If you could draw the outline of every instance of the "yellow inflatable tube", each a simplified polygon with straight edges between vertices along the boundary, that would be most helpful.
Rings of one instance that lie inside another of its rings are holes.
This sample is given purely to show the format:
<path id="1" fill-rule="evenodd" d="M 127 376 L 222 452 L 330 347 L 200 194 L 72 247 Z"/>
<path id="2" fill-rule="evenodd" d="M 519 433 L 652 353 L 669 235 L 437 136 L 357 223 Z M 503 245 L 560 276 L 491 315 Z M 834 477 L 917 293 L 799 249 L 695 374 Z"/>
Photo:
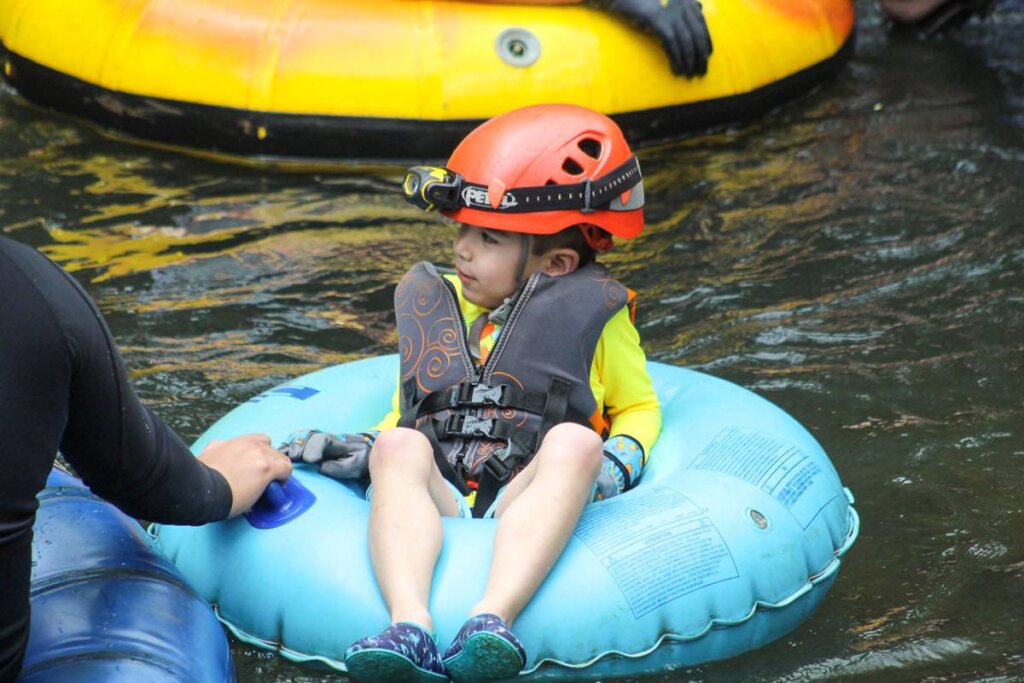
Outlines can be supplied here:
<path id="1" fill-rule="evenodd" d="M 714 45 L 707 75 L 692 80 L 674 76 L 657 41 L 610 15 L 578 5 L 540 6 L 422 0 L 6 0 L 0 2 L 0 55 L 6 80 L 31 100 L 91 119 L 113 131 L 157 142 L 255 157 L 412 159 L 442 157 L 478 121 L 519 106 L 552 101 L 578 103 L 615 116 L 635 142 L 672 136 L 709 125 L 744 118 L 801 92 L 835 71 L 851 49 L 854 19 L 853 0 L 704 0 L 704 11 Z"/>

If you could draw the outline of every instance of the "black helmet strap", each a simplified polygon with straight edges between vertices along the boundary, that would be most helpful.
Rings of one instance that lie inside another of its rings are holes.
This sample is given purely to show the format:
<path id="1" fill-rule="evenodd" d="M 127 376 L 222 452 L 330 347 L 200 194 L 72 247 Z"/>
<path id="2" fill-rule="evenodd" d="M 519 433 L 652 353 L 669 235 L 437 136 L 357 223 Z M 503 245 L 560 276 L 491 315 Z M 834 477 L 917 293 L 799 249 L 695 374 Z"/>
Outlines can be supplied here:
<path id="1" fill-rule="evenodd" d="M 596 179 L 586 179 L 580 183 L 547 185 L 506 190 L 496 207 L 491 203 L 486 186 L 468 182 L 462 176 L 447 169 L 436 167 L 412 167 L 407 173 L 403 183 L 403 192 L 406 200 L 425 210 L 435 209 L 453 211 L 462 207 L 501 213 L 521 213 L 562 210 L 576 210 L 586 213 L 605 208 L 617 197 L 641 184 L 642 176 L 637 158 L 632 154 L 627 160 L 608 173 Z M 642 192 L 636 206 L 628 206 L 629 209 L 641 208 Z"/>

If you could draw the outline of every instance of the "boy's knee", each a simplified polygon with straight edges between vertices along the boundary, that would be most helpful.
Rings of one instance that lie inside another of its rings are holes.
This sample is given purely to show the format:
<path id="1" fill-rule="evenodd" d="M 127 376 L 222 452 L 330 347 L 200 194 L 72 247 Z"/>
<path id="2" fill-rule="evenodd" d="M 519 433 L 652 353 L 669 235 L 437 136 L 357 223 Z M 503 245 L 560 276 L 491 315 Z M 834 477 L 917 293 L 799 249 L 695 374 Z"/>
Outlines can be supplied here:
<path id="1" fill-rule="evenodd" d="M 393 466 L 407 467 L 432 463 L 433 459 L 432 449 L 429 442 L 425 436 L 417 430 L 407 428 L 397 427 L 382 431 L 375 440 L 369 461 L 369 469 L 372 478 L 374 472 Z"/>
<path id="2" fill-rule="evenodd" d="M 558 458 L 562 466 L 570 468 L 584 474 L 596 476 L 603 462 L 603 443 L 599 435 L 591 429 L 575 423 L 561 423 L 549 430 L 544 439 L 544 446 L 549 447 L 548 451 Z"/>

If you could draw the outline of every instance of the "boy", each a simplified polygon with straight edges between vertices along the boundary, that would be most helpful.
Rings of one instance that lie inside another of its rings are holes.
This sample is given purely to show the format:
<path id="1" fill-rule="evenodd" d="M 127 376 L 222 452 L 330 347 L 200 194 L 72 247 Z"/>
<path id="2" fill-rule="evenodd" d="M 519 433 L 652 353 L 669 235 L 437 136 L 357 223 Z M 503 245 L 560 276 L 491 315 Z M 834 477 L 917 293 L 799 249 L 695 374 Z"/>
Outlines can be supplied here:
<path id="1" fill-rule="evenodd" d="M 643 228 L 643 192 L 638 165 L 616 124 L 601 114 L 570 105 L 537 105 L 498 116 L 472 131 L 453 153 L 446 168 L 415 168 L 405 177 L 406 198 L 426 209 L 437 208 L 461 225 L 453 249 L 455 273 L 441 274 L 427 262 L 415 265 L 399 284 L 395 295 L 401 369 L 392 411 L 370 434 L 336 437 L 319 432 L 306 433 L 281 447 L 294 459 L 321 463 L 321 471 L 333 477 L 360 476 L 368 468 L 371 484 L 370 557 L 393 624 L 381 634 L 357 641 L 345 655 L 351 678 L 361 681 L 497 680 L 515 676 L 526 663 L 526 653 L 510 627 L 563 551 L 585 504 L 595 497 L 607 497 L 632 486 L 660 429 L 660 411 L 630 314 L 628 290 L 610 278 L 593 256 L 611 247 L 612 235 L 633 239 Z M 442 544 L 441 516 L 472 515 L 498 518 L 488 586 L 443 657 L 432 637 L 433 622 L 427 608 L 431 578 Z M 471 511 L 464 494 L 475 498 Z"/>

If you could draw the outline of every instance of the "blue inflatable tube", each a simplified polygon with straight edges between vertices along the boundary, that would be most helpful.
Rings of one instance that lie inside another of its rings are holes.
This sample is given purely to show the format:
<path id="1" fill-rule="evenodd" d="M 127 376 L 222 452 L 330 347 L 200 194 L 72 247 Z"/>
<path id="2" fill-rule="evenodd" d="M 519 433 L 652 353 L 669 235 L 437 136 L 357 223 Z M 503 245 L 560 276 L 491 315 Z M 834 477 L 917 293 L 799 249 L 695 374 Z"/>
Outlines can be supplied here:
<path id="1" fill-rule="evenodd" d="M 56 469 L 49 476 L 46 489 L 39 494 L 40 506 L 34 528 L 30 635 L 20 683 L 65 683 L 73 680 L 94 683 L 180 683 L 184 681 L 222 682 L 234 680 L 234 668 L 225 633 L 206 602 L 187 586 L 177 569 L 161 555 L 137 522 L 90 493 L 78 479 Z"/>
<path id="2" fill-rule="evenodd" d="M 530 657 L 522 677 L 574 679 L 643 674 L 725 658 L 763 645 L 790 632 L 820 604 L 859 528 L 851 497 L 820 446 L 807 431 L 777 407 L 738 386 L 693 371 L 651 362 L 649 368 L 662 404 L 665 424 L 639 485 L 629 493 L 587 506 L 565 553 L 514 626 Z M 343 653 L 356 639 L 385 629 L 389 618 L 373 576 L 367 546 L 368 505 L 359 486 L 340 483 L 300 466 L 293 477 L 316 497 L 310 508 L 281 527 L 262 529 L 242 518 L 200 528 L 162 527 L 154 530 L 161 547 L 240 639 L 277 651 L 293 661 L 317 661 L 344 671 Z M 328 367 L 261 394 L 225 416 L 196 443 L 254 431 L 268 432 L 276 443 L 298 428 L 312 427 L 340 432 L 366 430 L 388 410 L 397 370 L 396 355 Z M 444 520 L 445 545 L 435 573 L 430 604 L 442 648 L 451 640 L 484 588 L 496 523 L 492 520 Z"/>

